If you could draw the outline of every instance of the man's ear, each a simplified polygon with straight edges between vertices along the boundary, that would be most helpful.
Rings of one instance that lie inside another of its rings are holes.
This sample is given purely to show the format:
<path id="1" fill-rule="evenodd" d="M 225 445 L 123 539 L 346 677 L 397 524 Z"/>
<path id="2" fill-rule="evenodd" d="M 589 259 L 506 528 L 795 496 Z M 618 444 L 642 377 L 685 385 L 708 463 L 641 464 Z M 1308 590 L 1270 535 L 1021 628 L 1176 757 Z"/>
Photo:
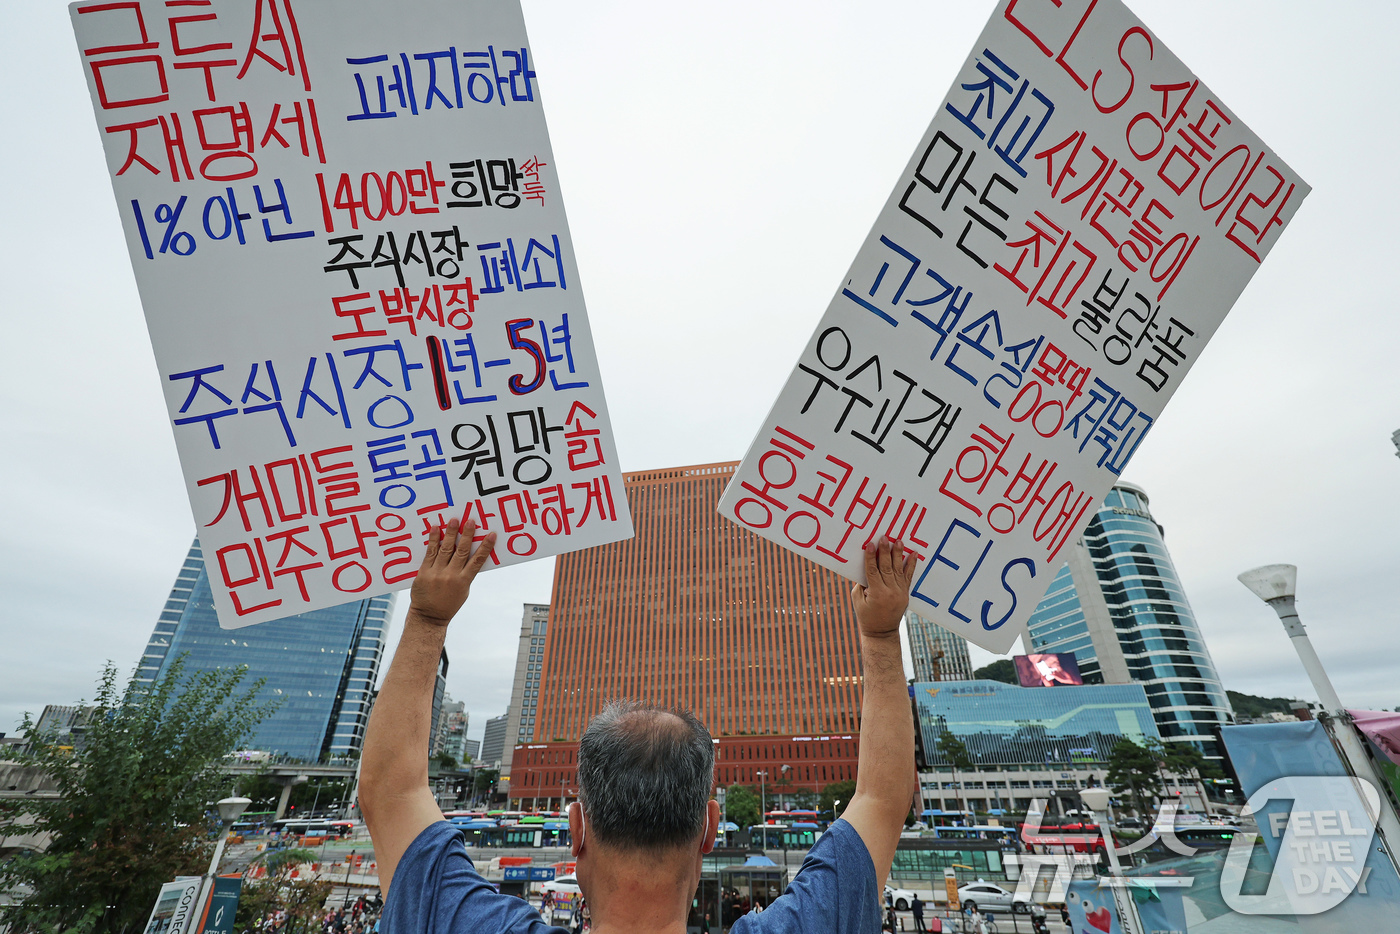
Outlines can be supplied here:
<path id="1" fill-rule="evenodd" d="M 575 859 L 579 857 L 583 849 L 586 829 L 584 815 L 581 804 L 575 801 L 568 806 L 568 814 L 571 844 L 571 852 Z"/>
<path id="2" fill-rule="evenodd" d="M 719 803 L 714 800 L 710 800 L 707 805 L 705 826 L 701 842 L 701 854 L 709 854 L 715 847 L 722 812 Z"/>

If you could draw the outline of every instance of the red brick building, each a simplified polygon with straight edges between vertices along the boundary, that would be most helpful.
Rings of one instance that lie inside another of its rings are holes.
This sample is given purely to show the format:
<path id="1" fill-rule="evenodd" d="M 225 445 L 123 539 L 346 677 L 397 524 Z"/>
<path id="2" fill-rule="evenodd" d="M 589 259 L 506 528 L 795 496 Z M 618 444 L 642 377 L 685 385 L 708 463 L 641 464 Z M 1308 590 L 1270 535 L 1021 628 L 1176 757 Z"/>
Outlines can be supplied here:
<path id="1" fill-rule="evenodd" d="M 725 787 L 735 783 L 766 788 L 770 803 L 776 795 L 802 790 L 817 791 L 829 783 L 856 778 L 858 743 L 857 734 L 781 737 L 719 737 L 715 738 L 717 783 Z M 510 793 L 513 807 L 556 809 L 577 798 L 576 768 L 578 741 L 518 745 L 514 752 Z"/>
<path id="2" fill-rule="evenodd" d="M 766 783 L 786 791 L 817 790 L 833 781 L 855 778 L 860 690 L 857 626 L 849 599 L 850 582 L 721 518 L 715 508 L 737 464 L 723 463 L 625 474 L 626 492 L 637 532 L 634 539 L 572 553 L 557 558 L 538 698 L 524 698 L 521 720 L 532 740 L 514 747 L 509 798 L 525 806 L 554 807 L 577 796 L 573 777 L 578 741 L 589 719 L 610 699 L 626 698 L 687 707 L 707 725 L 716 740 L 720 783 L 759 784 L 758 771 L 767 771 Z"/>

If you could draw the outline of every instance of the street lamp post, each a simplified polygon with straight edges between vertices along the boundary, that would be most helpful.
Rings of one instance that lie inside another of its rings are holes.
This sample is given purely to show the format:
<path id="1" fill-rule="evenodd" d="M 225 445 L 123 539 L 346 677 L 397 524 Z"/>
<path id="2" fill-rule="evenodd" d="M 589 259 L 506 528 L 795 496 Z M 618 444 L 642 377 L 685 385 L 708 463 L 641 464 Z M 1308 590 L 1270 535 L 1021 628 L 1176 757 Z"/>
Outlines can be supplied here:
<path id="1" fill-rule="evenodd" d="M 1142 929 L 1131 897 L 1122 897 L 1123 875 L 1111 830 L 1112 822 L 1108 811 L 1111 791 L 1106 787 L 1082 788 L 1079 793 L 1082 801 L 1092 814 L 1101 834 L 1110 868 L 1110 874 L 1118 881 L 1113 890 L 1127 934 L 1141 934 Z"/>
<path id="2" fill-rule="evenodd" d="M 349 904 L 350 900 L 349 896 L 350 892 L 349 882 L 356 850 L 353 848 L 346 860 L 347 871 L 346 872 L 345 887 L 346 891 L 342 903 L 342 907 Z"/>
<path id="3" fill-rule="evenodd" d="M 763 828 L 762 832 L 763 836 L 763 848 L 766 849 L 767 845 L 766 826 L 767 828 L 766 807 L 766 770 L 760 770 L 757 772 L 761 781 L 761 807 L 760 822 Z"/>
<path id="4" fill-rule="evenodd" d="M 216 805 L 220 818 L 220 835 L 211 861 L 202 883 L 197 911 L 201 912 L 212 891 L 213 881 L 223 854 L 232 824 L 238 819 L 251 803 L 250 799 L 243 797 L 231 797 L 219 800 Z"/>
<path id="5" fill-rule="evenodd" d="M 1253 593 L 1274 609 L 1291 641 L 1316 692 L 1324 711 L 1335 725 L 1331 732 L 1354 775 L 1367 781 L 1379 789 L 1386 783 L 1376 772 L 1362 743 L 1349 721 L 1349 717 L 1316 652 L 1296 611 L 1295 602 L 1297 567 L 1286 563 L 1258 567 L 1238 575 L 1238 579 Z M 1377 832 L 1382 838 L 1393 862 L 1400 863 L 1400 821 L 1386 799 L 1382 796 L 1376 817 Z"/>
<path id="6" fill-rule="evenodd" d="M 1342 708 L 1341 702 L 1314 649 L 1295 608 L 1296 579 L 1297 567 L 1292 565 L 1277 564 L 1256 568 L 1238 575 L 1238 579 L 1253 593 L 1275 610 L 1295 648 L 1324 709 L 1334 713 Z"/>

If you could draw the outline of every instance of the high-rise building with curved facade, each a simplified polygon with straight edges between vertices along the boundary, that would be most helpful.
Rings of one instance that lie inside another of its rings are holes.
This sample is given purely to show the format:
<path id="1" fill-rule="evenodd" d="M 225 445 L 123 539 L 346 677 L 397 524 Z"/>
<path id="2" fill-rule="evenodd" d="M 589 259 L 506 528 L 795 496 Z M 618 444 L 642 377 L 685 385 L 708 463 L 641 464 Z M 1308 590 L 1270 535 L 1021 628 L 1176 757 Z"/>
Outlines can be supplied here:
<path id="1" fill-rule="evenodd" d="M 148 684 L 162 675 L 178 657 L 185 656 L 185 674 L 247 665 L 245 688 L 262 678 L 259 700 L 280 700 L 279 708 L 258 725 L 247 747 L 309 761 L 355 753 L 361 748 L 394 603 L 394 594 L 381 595 L 234 630 L 221 629 L 215 610 L 201 543 L 196 539 L 188 552 L 133 679 Z M 434 730 L 442 694 L 445 656 L 435 696 Z"/>
<path id="2" fill-rule="evenodd" d="M 1114 486 L 1081 536 L 1069 547 L 1067 558 L 1029 622 L 1031 652 L 1073 652 L 1086 683 L 1142 683 L 1161 735 L 1165 742 L 1191 742 L 1212 758 L 1221 754 L 1211 733 L 1216 726 L 1233 721 L 1233 712 L 1163 539 L 1163 530 L 1151 514 L 1147 494 L 1139 487 L 1122 481 Z"/>

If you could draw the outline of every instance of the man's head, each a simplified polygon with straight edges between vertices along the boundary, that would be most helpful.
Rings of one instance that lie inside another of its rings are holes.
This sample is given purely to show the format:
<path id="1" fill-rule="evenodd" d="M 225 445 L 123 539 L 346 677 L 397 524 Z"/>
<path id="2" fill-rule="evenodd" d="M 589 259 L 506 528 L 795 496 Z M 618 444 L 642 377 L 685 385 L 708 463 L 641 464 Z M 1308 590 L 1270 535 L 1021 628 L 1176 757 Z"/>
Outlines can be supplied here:
<path id="1" fill-rule="evenodd" d="M 611 703 L 591 721 L 580 743 L 577 768 L 580 802 L 570 806 L 570 826 L 579 884 L 593 909 L 594 924 L 627 930 L 669 930 L 683 924 L 701 875 L 701 856 L 713 849 L 720 816 L 719 805 L 710 798 L 714 774 L 713 742 L 706 728 L 688 712 L 624 701 Z"/>
<path id="2" fill-rule="evenodd" d="M 713 741 L 707 729 L 689 712 L 655 707 L 632 701 L 619 701 L 608 704 L 589 724 L 580 743 L 577 774 L 587 836 L 612 849 L 659 851 L 694 844 L 705 828 L 714 774 Z"/>

